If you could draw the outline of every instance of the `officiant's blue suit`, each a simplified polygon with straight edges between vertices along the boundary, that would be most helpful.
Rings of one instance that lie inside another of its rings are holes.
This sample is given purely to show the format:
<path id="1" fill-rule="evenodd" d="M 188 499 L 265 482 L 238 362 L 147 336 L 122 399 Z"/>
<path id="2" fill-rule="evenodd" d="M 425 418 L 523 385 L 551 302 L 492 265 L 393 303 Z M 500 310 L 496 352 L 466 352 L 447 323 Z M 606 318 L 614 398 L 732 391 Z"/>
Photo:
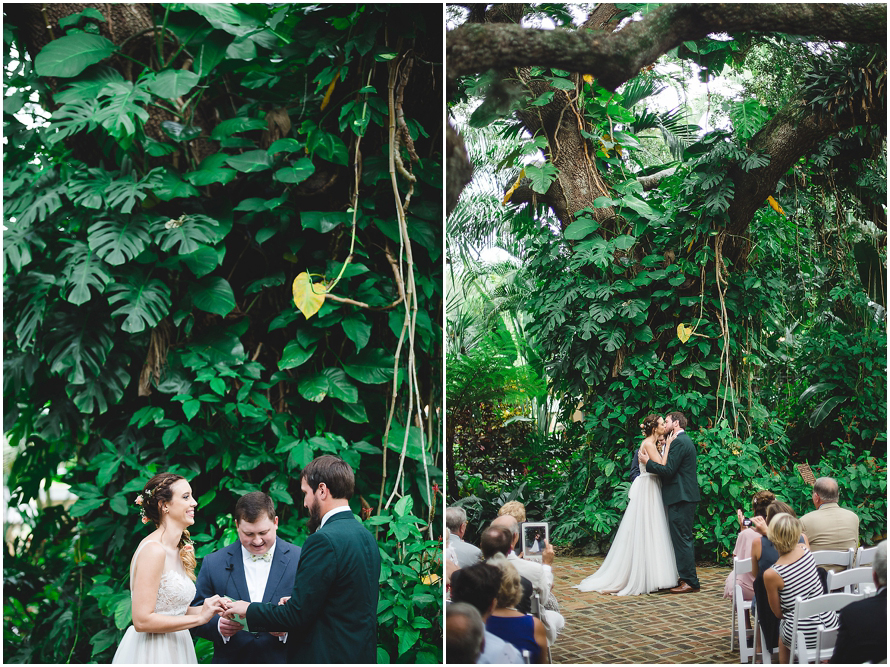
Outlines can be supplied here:
<path id="1" fill-rule="evenodd" d="M 228 642 L 224 643 L 218 630 L 219 617 L 215 616 L 209 623 L 190 629 L 193 636 L 211 640 L 214 645 L 213 663 L 220 664 L 268 663 L 279 664 L 287 662 L 287 644 L 266 632 L 251 632 L 241 631 L 232 636 Z M 197 594 L 191 606 L 201 605 L 205 599 L 214 595 L 228 596 L 235 600 L 250 600 L 245 574 L 241 542 L 236 543 L 203 557 L 196 584 Z M 277 537 L 269 575 L 262 601 L 277 604 L 281 598 L 292 594 L 301 551 L 298 547 Z"/>

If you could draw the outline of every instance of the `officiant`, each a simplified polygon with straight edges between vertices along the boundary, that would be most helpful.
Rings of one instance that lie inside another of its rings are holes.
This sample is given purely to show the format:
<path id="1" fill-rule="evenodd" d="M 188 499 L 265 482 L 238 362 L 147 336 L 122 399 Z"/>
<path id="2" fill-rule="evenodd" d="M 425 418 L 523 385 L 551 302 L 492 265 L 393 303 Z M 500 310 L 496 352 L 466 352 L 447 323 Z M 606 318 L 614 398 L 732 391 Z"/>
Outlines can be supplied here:
<path id="1" fill-rule="evenodd" d="M 278 519 L 272 499 L 263 492 L 251 492 L 238 499 L 233 514 L 239 541 L 204 557 L 196 583 L 197 594 L 191 606 L 201 605 L 204 599 L 216 594 L 238 600 L 278 603 L 281 598 L 292 594 L 301 548 L 277 537 Z M 191 630 L 192 636 L 212 640 L 214 649 L 212 662 L 218 664 L 237 664 L 250 663 L 271 664 L 287 662 L 287 633 L 255 632 L 245 631 L 243 624 L 216 615 L 212 620 Z"/>

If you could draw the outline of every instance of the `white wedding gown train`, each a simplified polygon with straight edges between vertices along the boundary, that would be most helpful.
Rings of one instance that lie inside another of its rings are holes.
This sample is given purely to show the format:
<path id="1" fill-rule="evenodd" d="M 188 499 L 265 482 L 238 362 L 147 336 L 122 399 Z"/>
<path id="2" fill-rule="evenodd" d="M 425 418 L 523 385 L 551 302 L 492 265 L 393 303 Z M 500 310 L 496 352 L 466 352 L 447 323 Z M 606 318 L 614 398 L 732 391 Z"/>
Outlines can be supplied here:
<path id="1" fill-rule="evenodd" d="M 649 593 L 664 588 L 676 586 L 678 581 L 677 567 L 661 493 L 661 482 L 657 475 L 644 471 L 633 481 L 629 493 L 629 502 L 612 545 L 603 563 L 598 570 L 575 587 L 585 592 L 594 591 L 614 593 L 618 595 L 633 595 Z"/>

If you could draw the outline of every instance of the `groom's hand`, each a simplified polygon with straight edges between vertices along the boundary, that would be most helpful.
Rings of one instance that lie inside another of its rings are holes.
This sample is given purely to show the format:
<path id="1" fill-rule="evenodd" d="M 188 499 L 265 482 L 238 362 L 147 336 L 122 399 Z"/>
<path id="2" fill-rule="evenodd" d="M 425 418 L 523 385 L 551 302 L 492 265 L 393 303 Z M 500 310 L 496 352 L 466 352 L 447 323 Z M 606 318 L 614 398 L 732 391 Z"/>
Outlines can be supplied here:
<path id="1" fill-rule="evenodd" d="M 642 467 L 651 459 L 645 449 L 641 448 L 639 454 L 639 461 Z"/>
<path id="2" fill-rule="evenodd" d="M 232 620 L 233 615 L 246 616 L 247 609 L 250 603 L 245 601 L 239 600 L 237 601 L 228 602 L 226 606 L 224 619 L 225 618 Z"/>

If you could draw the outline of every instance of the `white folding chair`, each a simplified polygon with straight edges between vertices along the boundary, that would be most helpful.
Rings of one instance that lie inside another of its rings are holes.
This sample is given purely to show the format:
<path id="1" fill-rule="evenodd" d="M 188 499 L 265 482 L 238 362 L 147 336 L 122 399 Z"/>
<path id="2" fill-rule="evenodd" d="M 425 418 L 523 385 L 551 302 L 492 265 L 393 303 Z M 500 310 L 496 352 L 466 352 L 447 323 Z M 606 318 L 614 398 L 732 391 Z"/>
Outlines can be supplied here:
<path id="1" fill-rule="evenodd" d="M 873 568 L 869 566 L 867 567 L 858 567 L 840 572 L 835 573 L 830 570 L 827 574 L 827 593 L 840 592 L 858 594 L 860 593 L 860 584 L 871 584 L 873 581 Z"/>
<path id="2" fill-rule="evenodd" d="M 740 584 L 736 584 L 734 589 L 733 606 L 736 626 L 733 631 L 739 643 L 740 663 L 754 663 L 755 656 L 754 639 L 755 636 L 753 628 L 749 629 L 746 628 L 746 616 L 751 606 L 751 601 L 747 601 L 743 599 L 743 592 Z M 748 638 L 751 638 L 751 647 L 748 646 Z"/>
<path id="3" fill-rule="evenodd" d="M 832 593 L 818 596 L 807 600 L 797 597 L 795 601 L 792 624 L 790 655 L 790 662 L 800 664 L 802 660 L 807 663 L 811 662 L 815 657 L 816 652 L 807 648 L 803 632 L 798 632 L 799 621 L 827 611 L 838 611 L 851 602 L 862 599 L 862 596 L 844 593 Z"/>
<path id="4" fill-rule="evenodd" d="M 749 657 L 753 663 L 754 648 L 748 649 L 746 640 L 749 631 L 753 638 L 753 631 L 746 630 L 745 623 L 746 613 L 751 607 L 751 601 L 743 599 L 740 585 L 738 581 L 739 575 L 752 572 L 752 558 L 740 559 L 734 556 L 733 564 L 732 583 L 733 596 L 731 616 L 731 642 L 730 651 L 734 651 L 735 641 L 739 641 L 740 658 L 742 662 L 748 662 Z"/>
<path id="5" fill-rule="evenodd" d="M 853 564 L 853 558 L 855 554 L 853 547 L 845 551 L 812 551 L 816 566 L 825 565 L 834 565 L 841 566 L 845 569 L 850 569 Z"/>
<path id="6" fill-rule="evenodd" d="M 759 636 L 760 641 L 761 657 L 762 664 L 772 664 L 774 658 L 777 663 L 778 661 L 778 645 L 769 652 L 766 648 L 765 636 L 759 622 L 759 609 L 755 607 L 754 618 L 752 623 L 754 631 L 755 637 Z M 757 643 L 755 639 L 755 648 Z"/>
<path id="7" fill-rule="evenodd" d="M 860 567 L 872 564 L 877 550 L 877 546 L 868 548 L 860 546 L 856 552 L 855 561 L 855 567 Z"/>

